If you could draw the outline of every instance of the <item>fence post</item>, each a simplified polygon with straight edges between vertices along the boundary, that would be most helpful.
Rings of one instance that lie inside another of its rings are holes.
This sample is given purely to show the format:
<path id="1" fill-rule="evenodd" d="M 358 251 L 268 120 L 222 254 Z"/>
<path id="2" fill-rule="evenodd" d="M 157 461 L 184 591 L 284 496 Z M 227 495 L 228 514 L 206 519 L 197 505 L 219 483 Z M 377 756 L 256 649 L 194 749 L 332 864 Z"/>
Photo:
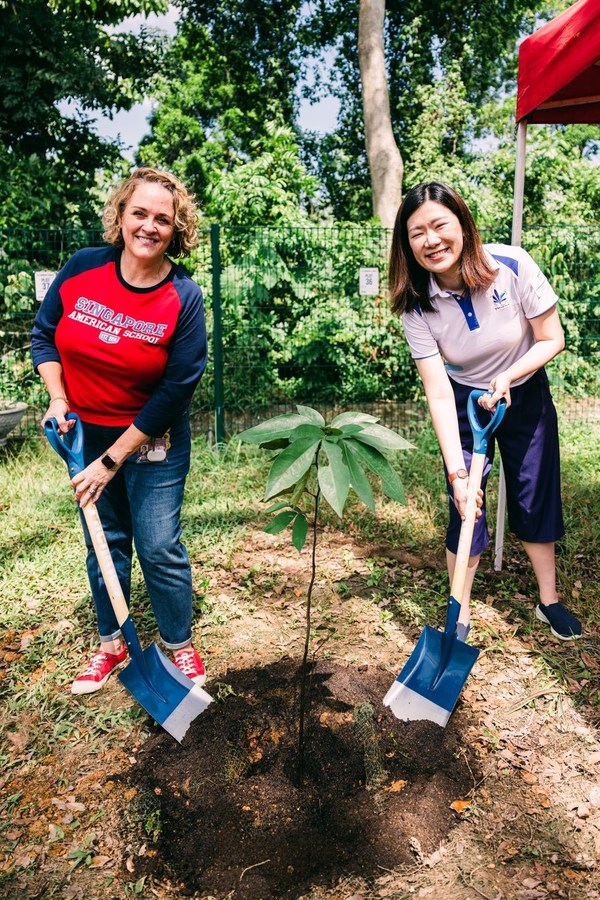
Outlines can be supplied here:
<path id="1" fill-rule="evenodd" d="M 211 252 L 212 274 L 213 346 L 215 432 L 217 445 L 223 444 L 225 439 L 224 416 L 223 350 L 222 333 L 221 300 L 221 267 L 220 244 L 220 224 L 211 224 Z"/>

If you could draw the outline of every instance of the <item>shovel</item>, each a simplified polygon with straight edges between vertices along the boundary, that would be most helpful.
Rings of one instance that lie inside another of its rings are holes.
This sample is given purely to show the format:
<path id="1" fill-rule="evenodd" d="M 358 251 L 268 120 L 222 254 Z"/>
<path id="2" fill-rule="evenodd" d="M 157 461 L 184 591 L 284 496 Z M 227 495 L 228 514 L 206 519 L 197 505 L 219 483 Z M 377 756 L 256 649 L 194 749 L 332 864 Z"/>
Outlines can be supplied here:
<path id="1" fill-rule="evenodd" d="M 477 495 L 481 484 L 488 440 L 499 425 L 506 410 L 506 401 L 500 400 L 487 426 L 482 427 L 478 417 L 476 400 L 488 392 L 474 389 L 469 396 L 467 410 L 474 441 L 469 478 L 466 517 L 462 523 L 444 630 L 440 631 L 430 626 L 425 627 L 415 648 L 383 700 L 384 705 L 389 706 L 397 718 L 404 720 L 429 720 L 445 727 L 455 706 L 463 686 L 479 654 L 480 650 L 457 639 L 456 630 L 464 589 L 477 510 Z"/>
<path id="2" fill-rule="evenodd" d="M 130 615 L 104 533 L 95 503 L 88 503 L 82 509 L 103 578 L 120 630 L 129 652 L 130 662 L 118 675 L 119 680 L 140 704 L 168 733 L 181 742 L 191 723 L 212 701 L 211 696 L 180 671 L 154 644 L 142 649 Z M 50 444 L 66 463 L 71 478 L 85 468 L 83 453 L 83 430 L 78 415 L 68 412 L 66 419 L 75 421 L 75 426 L 63 435 L 58 429 L 57 420 L 51 417 L 43 427 Z"/>

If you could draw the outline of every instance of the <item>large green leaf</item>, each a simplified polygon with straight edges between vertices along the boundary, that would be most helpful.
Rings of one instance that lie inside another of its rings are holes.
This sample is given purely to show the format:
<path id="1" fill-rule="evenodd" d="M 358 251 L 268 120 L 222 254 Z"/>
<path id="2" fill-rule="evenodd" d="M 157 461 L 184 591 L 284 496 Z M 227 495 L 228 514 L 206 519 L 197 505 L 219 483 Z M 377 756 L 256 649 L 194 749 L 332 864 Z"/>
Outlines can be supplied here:
<path id="1" fill-rule="evenodd" d="M 373 424 L 363 428 L 361 432 L 355 435 L 356 439 L 381 451 L 393 451 L 409 449 L 414 449 L 414 445 L 387 427 L 376 424 Z"/>
<path id="2" fill-rule="evenodd" d="M 294 485 L 305 473 L 310 467 L 314 460 L 319 441 L 312 438 L 306 438 L 294 442 L 277 456 L 272 465 L 268 476 L 266 490 L 265 501 L 286 489 Z"/>
<path id="3" fill-rule="evenodd" d="M 369 509 L 374 510 L 375 506 L 372 488 L 370 483 L 366 475 L 355 456 L 345 442 L 342 442 L 341 447 L 345 461 L 350 473 L 350 483 L 359 498 Z"/>
<path id="4" fill-rule="evenodd" d="M 294 523 L 292 530 L 292 541 L 295 548 L 300 552 L 303 548 L 306 541 L 308 530 L 308 522 L 306 518 L 303 514 L 298 514 Z"/>
<path id="5" fill-rule="evenodd" d="M 369 414 L 353 411 L 347 411 L 335 417 L 330 424 L 334 427 L 340 427 L 346 424 L 365 424 L 378 422 L 378 418 Z"/>
<path id="6" fill-rule="evenodd" d="M 270 514 L 276 511 L 286 508 L 290 507 L 292 504 L 287 500 L 275 503 L 271 505 L 265 510 L 265 514 Z"/>
<path id="7" fill-rule="evenodd" d="M 351 435 L 356 434 L 364 430 L 365 425 L 357 424 L 344 424 L 339 429 L 343 435 Z"/>
<path id="8" fill-rule="evenodd" d="M 299 405 L 295 406 L 300 415 L 304 416 L 314 424 L 324 428 L 326 422 L 322 415 L 316 410 L 310 407 Z"/>
<path id="9" fill-rule="evenodd" d="M 286 414 L 271 418 L 251 428 L 245 430 L 238 434 L 238 439 L 247 443 L 260 444 L 284 438 L 289 438 L 290 433 L 299 426 L 305 424 L 315 424 L 305 416 L 297 414 Z"/>
<path id="10" fill-rule="evenodd" d="M 360 460 L 370 468 L 374 473 L 380 477 L 382 489 L 387 496 L 405 504 L 404 490 L 400 478 L 382 453 L 375 448 L 352 438 L 346 441 L 346 445 L 358 456 Z"/>
<path id="11" fill-rule="evenodd" d="M 324 497 L 337 514 L 342 517 L 350 486 L 350 472 L 344 461 L 342 452 L 338 444 L 325 440 L 322 447 L 329 461 L 329 466 L 320 466 L 318 472 L 319 485 Z"/>
<path id="12" fill-rule="evenodd" d="M 299 439 L 312 437 L 318 440 L 322 439 L 325 435 L 324 434 L 323 428 L 313 424 L 302 424 L 293 429 L 288 439 L 292 442 Z"/>
<path id="13" fill-rule="evenodd" d="M 282 512 L 281 512 L 270 521 L 263 529 L 264 532 L 275 535 L 281 532 L 293 521 L 296 516 L 295 510 L 287 510 Z"/>

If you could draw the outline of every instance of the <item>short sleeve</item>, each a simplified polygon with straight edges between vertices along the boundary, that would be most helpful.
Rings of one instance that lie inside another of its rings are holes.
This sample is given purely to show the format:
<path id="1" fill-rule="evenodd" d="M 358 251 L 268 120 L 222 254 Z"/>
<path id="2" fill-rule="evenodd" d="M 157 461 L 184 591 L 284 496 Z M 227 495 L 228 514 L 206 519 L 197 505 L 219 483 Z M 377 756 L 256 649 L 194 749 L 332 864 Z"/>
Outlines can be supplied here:
<path id="1" fill-rule="evenodd" d="M 537 264 L 526 251 L 522 251 L 521 263 L 519 269 L 518 279 L 521 303 L 523 311 L 527 319 L 535 318 L 555 306 L 558 302 L 558 298 L 546 277 Z"/>
<path id="2" fill-rule="evenodd" d="M 402 321 L 406 338 L 410 348 L 412 358 L 417 359 L 427 358 L 440 353 L 438 345 L 430 329 L 424 316 L 416 310 L 402 314 Z"/>

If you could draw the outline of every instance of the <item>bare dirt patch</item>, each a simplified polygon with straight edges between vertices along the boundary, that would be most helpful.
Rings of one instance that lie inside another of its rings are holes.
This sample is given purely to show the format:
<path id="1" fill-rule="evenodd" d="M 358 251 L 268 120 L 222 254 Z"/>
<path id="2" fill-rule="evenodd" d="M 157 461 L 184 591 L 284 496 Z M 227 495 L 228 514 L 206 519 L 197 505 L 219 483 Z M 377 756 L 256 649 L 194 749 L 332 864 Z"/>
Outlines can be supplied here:
<path id="1" fill-rule="evenodd" d="M 154 801 L 161 827 L 156 846 L 157 875 L 167 874 L 202 896 L 233 896 L 249 900 L 294 897 L 316 885 L 331 887 L 344 875 L 355 874 L 372 879 L 386 871 L 430 857 L 443 839 L 453 821 L 452 804 L 468 796 L 476 784 L 475 755 L 463 749 L 461 717 L 445 730 L 429 722 L 400 722 L 380 702 L 390 683 L 389 673 L 365 666 L 361 672 L 329 662 L 316 664 L 311 670 L 310 719 L 302 777 L 298 771 L 297 721 L 298 662 L 288 661 L 232 673 L 227 678 L 231 694 L 195 721 L 177 754 L 168 736 L 159 735 L 145 746 L 130 777 L 146 807 Z"/>

